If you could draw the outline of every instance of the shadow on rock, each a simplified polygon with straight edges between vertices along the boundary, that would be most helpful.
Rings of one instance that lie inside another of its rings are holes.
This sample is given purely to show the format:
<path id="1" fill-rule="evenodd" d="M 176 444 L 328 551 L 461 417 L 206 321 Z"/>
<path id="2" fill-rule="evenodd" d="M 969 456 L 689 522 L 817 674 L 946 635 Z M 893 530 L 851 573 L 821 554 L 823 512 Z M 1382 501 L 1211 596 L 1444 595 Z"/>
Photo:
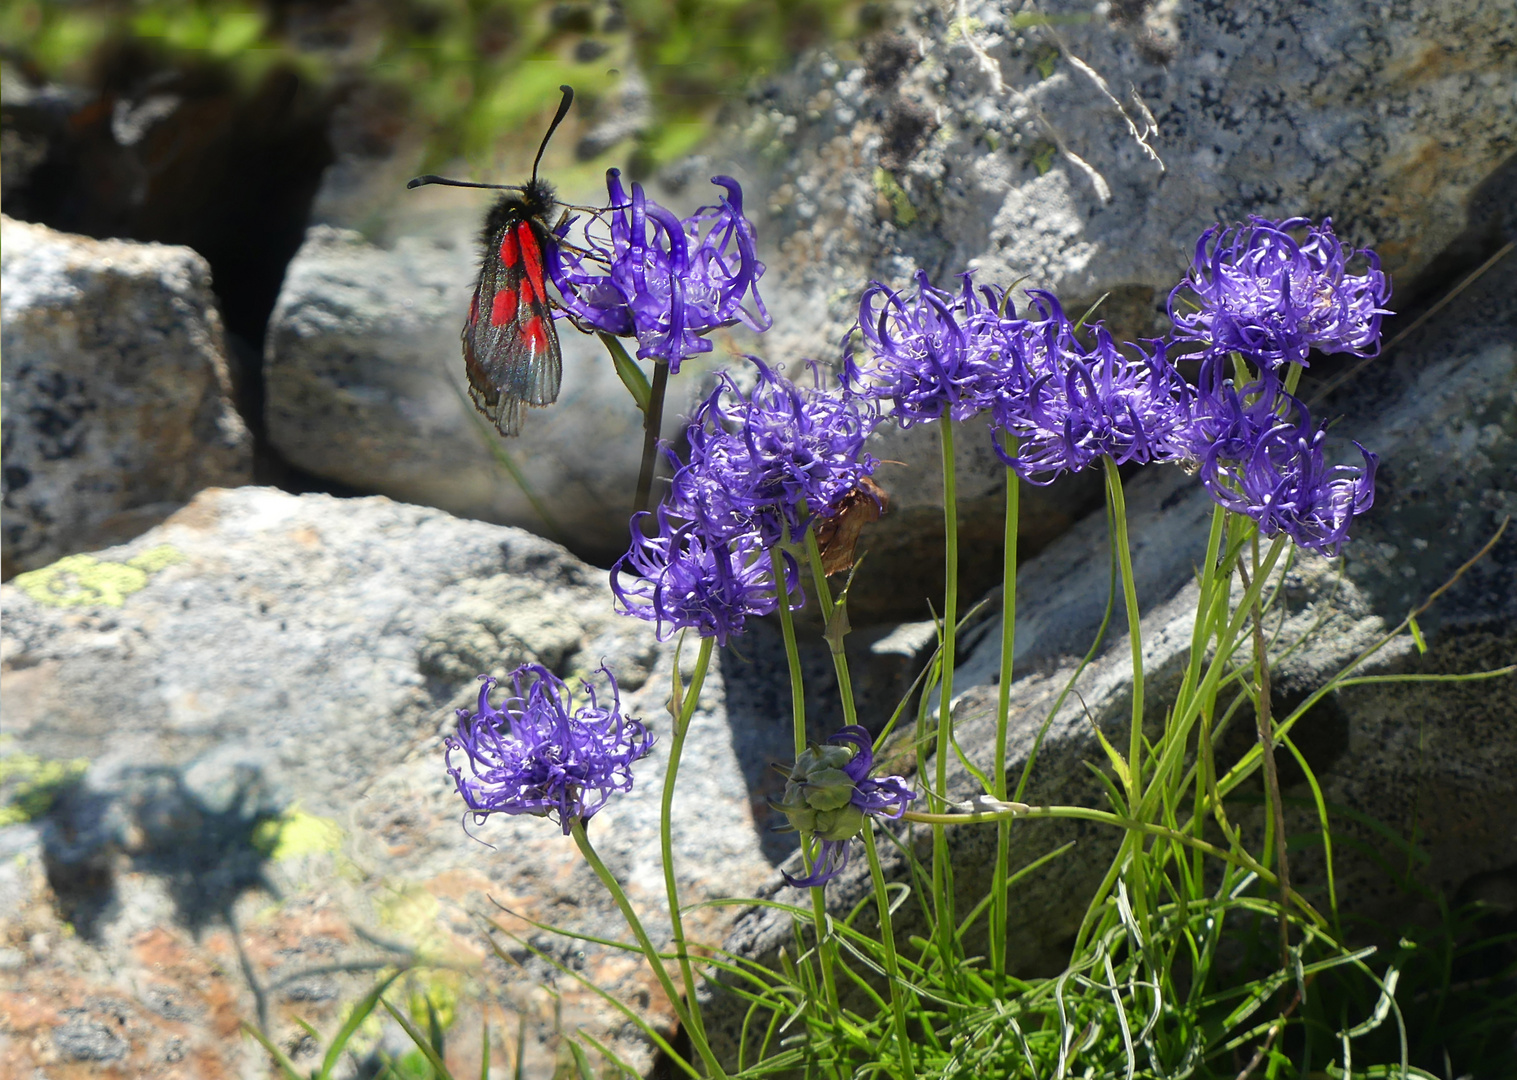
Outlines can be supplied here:
<path id="1" fill-rule="evenodd" d="M 84 939 L 97 940 L 105 926 L 121 912 L 118 876 L 131 871 L 160 879 L 174 904 L 177 921 L 194 934 L 229 910 L 240 893 L 253 887 L 278 895 L 263 869 L 270 853 L 259 828 L 279 814 L 284 802 L 271 787 L 258 763 L 212 756 L 182 769 L 162 766 L 125 767 L 97 777 L 93 773 L 61 795 L 43 826 L 44 864 L 61 913 Z"/>

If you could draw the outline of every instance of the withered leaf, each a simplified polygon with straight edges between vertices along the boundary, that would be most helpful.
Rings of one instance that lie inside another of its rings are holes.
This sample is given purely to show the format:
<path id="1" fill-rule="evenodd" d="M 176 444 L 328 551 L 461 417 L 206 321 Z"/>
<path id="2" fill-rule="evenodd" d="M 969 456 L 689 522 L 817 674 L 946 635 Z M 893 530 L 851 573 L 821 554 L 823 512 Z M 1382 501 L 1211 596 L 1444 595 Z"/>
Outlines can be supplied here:
<path id="1" fill-rule="evenodd" d="M 886 491 L 868 477 L 863 477 L 859 486 L 847 494 L 824 516 L 820 517 L 815 526 L 824 572 L 829 576 L 851 569 L 855 561 L 855 549 L 864 526 L 879 519 L 889 509 L 889 497 Z"/>

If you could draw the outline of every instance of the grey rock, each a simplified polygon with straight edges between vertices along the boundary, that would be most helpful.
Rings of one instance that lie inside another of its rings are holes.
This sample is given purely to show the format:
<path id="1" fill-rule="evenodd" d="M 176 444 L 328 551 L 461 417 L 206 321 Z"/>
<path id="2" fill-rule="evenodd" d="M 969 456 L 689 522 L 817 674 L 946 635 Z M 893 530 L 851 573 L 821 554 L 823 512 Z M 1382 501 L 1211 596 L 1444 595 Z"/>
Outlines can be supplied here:
<path id="1" fill-rule="evenodd" d="M 83 1015 L 74 1015 L 53 1031 L 53 1044 L 62 1055 L 75 1061 L 89 1061 L 108 1062 L 125 1058 L 130 1049 L 128 1042 L 100 1020 Z"/>
<path id="2" fill-rule="evenodd" d="M 1075 317 L 1105 294 L 1099 316 L 1121 337 L 1157 336 L 1166 330 L 1165 302 L 1207 225 L 1250 215 L 1331 217 L 1347 242 L 1374 247 L 1404 290 L 1465 230 L 1470 198 L 1517 148 L 1517 65 L 1508 46 L 1512 2 L 1300 4 L 1282 0 L 1238 6 L 1195 3 L 1044 6 L 1039 12 L 1075 19 L 1053 27 L 1017 26 L 1018 3 L 973 0 L 961 5 L 914 4 L 849 57 L 839 50 L 817 52 L 767 83 L 727 117 L 726 137 L 705 151 L 746 181 L 766 264 L 765 295 L 777 323 L 759 345 L 774 360 L 834 359 L 869 279 L 908 289 L 918 268 L 947 288 L 952 275 L 973 268 L 979 281 L 1054 290 Z M 872 575 L 861 575 L 855 609 L 878 618 L 921 619 L 923 597 L 941 594 L 938 447 L 931 427 L 919 433 L 886 431 L 875 440 L 882 480 L 897 506 L 868 536 Z M 985 450 L 978 421 L 963 425 L 960 459 L 965 592 L 982 592 L 1000 575 L 1000 464 Z M 1072 483 L 1039 493 L 1023 518 L 1022 554 L 1035 554 L 1079 516 L 1099 506 L 1099 491 Z M 1158 129 L 1145 139 L 1164 162 L 1162 170 L 1133 134 L 1146 128 L 1145 108 Z M 1102 178 L 1099 183 L 1056 146 L 1066 146 Z M 878 583 L 901 581 L 900 597 Z"/>
<path id="3" fill-rule="evenodd" d="M 624 76 L 619 86 L 601 102 L 591 127 L 580 139 L 576 146 L 576 156 L 581 160 L 587 161 L 609 150 L 617 144 L 644 131 L 652 120 L 652 104 L 649 86 L 641 73 L 634 68 Z"/>
<path id="4" fill-rule="evenodd" d="M 266 342 L 266 418 L 270 440 L 290 462 L 321 476 L 399 499 L 554 536 L 603 563 L 624 552 L 642 444 L 641 418 L 599 342 L 561 325 L 564 373 L 559 401 L 552 407 L 529 411 L 520 437 L 502 440 L 467 401 L 458 335 L 468 312 L 479 260 L 473 212 L 455 213 L 428 235 L 402 235 L 389 249 L 370 245 L 359 233 L 322 226 L 313 228 L 287 273 Z M 664 432 L 673 438 L 700 385 L 700 363 L 672 385 Z M 511 456 L 553 521 L 546 521 L 495 455 Z"/>
<path id="5" fill-rule="evenodd" d="M 623 935 L 619 914 L 556 825 L 530 816 L 459 825 L 463 807 L 444 768 L 442 734 L 453 727 L 453 708 L 473 703 L 481 671 L 500 675 L 526 658 L 550 665 L 571 683 L 604 664 L 621 676 L 623 710 L 648 722 L 659 738 L 632 791 L 593 818 L 590 834 L 657 936 L 665 900 L 658 841 L 659 792 L 669 749 L 667 699 L 674 649 L 657 643 L 648 624 L 613 615 L 605 574 L 532 534 L 376 498 L 346 499 L 244 488 L 208 491 L 145 537 L 91 557 L 100 575 L 157 552 L 133 588 L 102 597 L 64 565 L 6 584 L 0 663 L 7 731 L 19 753 L 90 760 L 88 772 L 38 824 L 0 830 L 0 841 L 43 864 L 45 889 L 19 869 L 0 889 L 24 895 L 16 913 L 0 911 L 0 934 L 12 917 L 40 926 L 66 916 L 78 933 L 19 975 L 36 987 L 58 971 L 135 973 L 153 1016 L 170 1018 L 205 1046 L 227 999 L 252 1018 L 257 1004 L 239 971 L 249 971 L 269 1000 L 298 1002 L 303 1016 L 329 1016 L 367 991 L 377 966 L 413 949 L 485 970 L 480 981 L 531 1016 L 534 1052 L 551 1056 L 555 1017 L 533 1005 L 538 983 L 556 984 L 566 1014 L 646 1064 L 652 1049 L 596 998 L 527 953 L 497 969 L 484 941 L 484 916 L 525 937 L 541 933 L 499 910 L 593 934 Z M 687 742 L 676 810 L 675 848 L 685 902 L 751 894 L 786 853 L 762 842 L 754 817 L 766 813 L 751 780 L 789 750 L 788 724 L 732 735 L 724 667 L 713 665 Z M 673 1017 L 644 968 L 616 952 L 540 934 L 549 951 L 646 1007 L 648 1017 L 667 1028 Z M 692 911 L 686 924 L 699 941 L 722 940 L 732 908 Z M 236 961 L 220 928 L 234 928 L 248 961 Z M 83 1047 L 96 1030 L 81 1021 L 66 1038 Z M 464 1001 L 460 1032 L 478 1021 L 477 1005 Z"/>
<path id="6" fill-rule="evenodd" d="M 1517 147 L 1516 68 L 1505 42 L 1512 4 L 1455 3 L 1252 4 L 1246 10 L 1186 3 L 1151 6 L 1141 21 L 1117 11 L 1076 25 L 1017 28 L 1014 4 L 981 0 L 950 14 L 936 5 L 915 5 L 896 29 L 865 45 L 858 61 L 820 52 L 772 83 L 734 118 L 767 191 L 776 285 L 794 286 L 821 316 L 805 332 L 830 344 L 851 320 L 861 283 L 873 276 L 903 286 L 917 267 L 939 278 L 973 267 L 986 280 L 1052 289 L 1070 304 L 1111 292 L 1106 318 L 1139 329 L 1159 311 L 1205 226 L 1250 215 L 1331 215 L 1346 239 L 1375 247 L 1398 280 L 1409 281 L 1463 231 L 1468 197 Z M 1054 134 L 1104 179 L 1110 198 L 1091 176 L 1053 148 Z M 875 169 L 889 171 L 915 216 L 906 221 Z M 1158 128 L 1147 140 L 1166 167 L 1145 152 L 1127 121 L 1143 130 L 1145 107 Z M 1111 303 L 1134 310 L 1114 318 Z"/>
<path id="7" fill-rule="evenodd" d="M 188 248 L 87 239 L 4 218 L 0 265 L 4 384 L 4 502 L 3 555 L 6 575 L 43 566 L 62 556 L 116 543 L 141 533 L 210 485 L 243 483 L 251 479 L 251 441 L 229 400 L 230 380 L 206 262 Z"/>

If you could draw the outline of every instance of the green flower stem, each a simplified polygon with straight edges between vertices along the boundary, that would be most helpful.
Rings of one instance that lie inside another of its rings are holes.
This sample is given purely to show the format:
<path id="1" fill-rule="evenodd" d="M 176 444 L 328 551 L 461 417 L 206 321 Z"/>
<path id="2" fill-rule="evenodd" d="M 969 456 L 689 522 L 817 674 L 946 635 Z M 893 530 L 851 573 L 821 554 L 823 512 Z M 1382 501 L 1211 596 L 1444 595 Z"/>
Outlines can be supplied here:
<path id="1" fill-rule="evenodd" d="M 1190 700 L 1205 665 L 1206 644 L 1210 640 L 1214 623 L 1213 612 L 1217 565 L 1228 512 L 1219 505 L 1214 507 L 1205 558 L 1202 565 L 1198 589 L 1198 602 L 1187 664 L 1175 702 L 1175 720 L 1183 723 L 1190 712 Z"/>
<path id="2" fill-rule="evenodd" d="M 805 540 L 808 561 L 827 633 L 826 635 L 834 664 L 845 723 L 854 725 L 858 722 L 855 702 L 843 639 L 846 627 L 835 626 L 837 620 L 846 618 L 846 613 L 839 610 L 841 605 L 835 603 L 828 584 L 814 528 L 808 528 Z"/>
<path id="3" fill-rule="evenodd" d="M 1284 381 L 1284 389 L 1287 394 L 1295 395 L 1304 367 L 1299 363 L 1289 363 L 1287 367 L 1286 375 Z"/>
<path id="4" fill-rule="evenodd" d="M 779 608 L 791 685 L 794 751 L 797 759 L 807 748 L 807 738 L 803 680 L 792 614 L 783 599 L 786 594 L 784 584 L 784 566 L 779 549 L 770 548 L 771 568 L 777 594 L 781 599 Z M 818 957 L 824 989 L 831 1015 L 837 1017 L 840 1011 L 833 961 L 833 944 L 828 940 L 824 886 L 814 886 L 810 889 Z M 823 577 L 817 584 L 825 616 L 831 617 L 831 598 Z M 812 869 L 807 843 L 809 837 L 803 834 L 801 846 L 803 864 L 808 875 Z M 848 686 L 846 662 L 834 653 L 835 664 L 841 664 L 839 671 L 840 689 Z M 815 535 L 808 531 L 808 549 L 816 551 Z M 852 704 L 850 687 L 844 697 L 845 710 Z M 814 566 L 820 567 L 819 552 Z"/>
<path id="5" fill-rule="evenodd" d="M 935 774 L 937 798 L 940 805 L 947 806 L 947 768 L 952 746 L 952 723 L 951 710 L 957 622 L 958 551 L 954 425 L 950 416 L 944 415 L 939 421 L 943 483 L 945 555 L 944 607 L 940 653 L 940 688 L 938 726 L 935 753 Z M 940 959 L 951 978 L 955 941 L 955 925 L 952 878 L 946 835 L 941 827 L 935 827 L 933 835 L 933 887 L 937 910 Z"/>
<path id="6" fill-rule="evenodd" d="M 1105 478 L 1112 510 L 1114 546 L 1117 552 L 1128 624 L 1132 666 L 1132 710 L 1126 783 L 1128 809 L 1135 812 L 1143 796 L 1144 692 L 1141 622 L 1132 563 L 1122 482 L 1116 463 L 1110 455 L 1103 455 Z M 1129 866 L 1141 866 L 1144 850 L 1144 834 L 1130 829 L 1125 837 L 1119 860 L 1130 859 Z M 1147 920 L 1147 884 L 1135 874 L 1129 882 L 1135 917 L 1145 925 Z"/>
<path id="7" fill-rule="evenodd" d="M 951 751 L 951 708 L 956 643 L 958 575 L 956 480 L 953 420 L 945 415 L 939 422 L 942 456 L 944 512 L 945 556 L 944 608 L 942 620 L 943 634 L 941 653 L 940 705 L 936 757 L 936 782 L 939 799 L 946 799 L 947 764 Z"/>
<path id="8" fill-rule="evenodd" d="M 817 951 L 829 1016 L 835 1019 L 841 1018 L 840 1000 L 837 988 L 834 967 L 834 954 L 836 945 L 827 933 L 828 921 L 825 900 L 825 885 L 817 885 L 809 887 Z M 811 873 L 812 865 L 806 851 L 807 836 L 802 836 L 802 851 L 807 873 Z"/>
<path id="9" fill-rule="evenodd" d="M 655 359 L 649 402 L 644 421 L 645 435 L 638 481 L 634 503 L 634 513 L 645 512 L 648 508 L 652 482 L 656 466 L 658 445 L 661 432 L 661 421 L 669 372 L 669 364 L 667 360 Z"/>
<path id="10" fill-rule="evenodd" d="M 725 1077 L 725 1073 L 711 1051 L 703 1034 L 697 1031 L 691 1020 L 694 998 L 690 998 L 691 1009 L 687 1010 L 659 955 L 620 884 L 595 851 L 586 834 L 583 820 L 577 818 L 571 821 L 571 833 L 584 858 L 608 890 L 638 942 L 643 953 L 670 1002 L 677 1018 L 687 1030 L 709 1073 L 714 1077 Z"/>
<path id="11" fill-rule="evenodd" d="M 1267 646 L 1263 631 L 1261 606 L 1257 592 L 1252 605 L 1252 633 L 1254 652 L 1256 715 L 1257 731 L 1265 780 L 1265 793 L 1274 833 L 1275 860 L 1281 889 L 1281 909 L 1279 925 L 1282 962 L 1289 964 L 1289 932 L 1286 905 L 1289 894 L 1290 871 L 1286 846 L 1286 826 L 1275 754 L 1271 707 L 1271 685 Z M 1246 590 L 1250 583 L 1249 576 L 1241 560 L 1237 569 Z M 1251 553 L 1256 577 L 1259 569 L 1257 536 Z"/>
<path id="12" fill-rule="evenodd" d="M 785 569 L 782 555 L 777 546 L 770 549 L 771 570 L 777 595 L 782 599 L 778 606 L 789 673 L 791 694 L 794 755 L 798 760 L 807 747 L 807 733 L 805 711 L 804 687 L 792 612 L 784 599 L 786 595 L 785 582 Z"/>
<path id="13" fill-rule="evenodd" d="M 1238 643 L 1240 631 L 1247 622 L 1253 606 L 1266 586 L 1277 562 L 1287 548 L 1287 538 L 1282 534 L 1276 536 L 1259 567 L 1258 573 L 1245 590 L 1230 619 L 1218 619 L 1215 653 L 1197 691 L 1197 699 L 1209 709 L 1227 672 Z M 1150 816 L 1159 797 L 1158 790 L 1152 790 L 1145 796 L 1138 816 Z M 1183 754 L 1184 745 L 1178 740 L 1166 749 L 1166 756 L 1178 757 Z M 1231 561 L 1224 560 L 1224 566 L 1231 575 Z M 1227 595 L 1224 591 L 1218 598 L 1219 604 Z M 1161 771 L 1171 763 L 1163 761 L 1160 767 Z M 1218 589 L 1225 588 L 1219 576 Z M 1282 728 L 1280 735 L 1286 734 L 1286 730 Z"/>
<path id="14" fill-rule="evenodd" d="M 1130 551 L 1122 483 L 1116 463 L 1107 454 L 1103 459 L 1106 480 L 1114 515 L 1114 531 L 1128 624 L 1133 671 L 1132 715 L 1127 766 L 1129 775 L 1126 786 L 1129 806 L 1136 806 L 1142 791 L 1144 692 L 1141 623 Z"/>
<path id="15" fill-rule="evenodd" d="M 877 907 L 886 973 L 889 978 L 894 1027 L 902 1062 L 904 1080 L 914 1080 L 915 1073 L 907 1022 L 906 1006 L 895 947 L 889 898 L 876 847 L 872 820 L 866 817 L 862 837 L 869 865 Z"/>
<path id="16" fill-rule="evenodd" d="M 703 637 L 690 683 L 679 704 L 662 793 L 660 827 L 661 854 L 673 943 L 678 957 L 688 1002 L 687 1015 L 682 1017 L 703 1058 L 711 1058 L 697 1001 L 695 980 L 683 930 L 673 852 L 672 833 L 673 799 L 682 750 L 707 672 L 715 641 L 713 637 Z M 677 654 L 674 678 L 677 686 L 679 677 Z M 707 1060 L 708 1068 L 715 1061 Z"/>
<path id="17" fill-rule="evenodd" d="M 1002 627 L 992 796 L 1003 801 L 1007 798 L 1007 748 L 1015 637 L 1020 480 L 1015 471 L 1007 466 L 1004 537 Z M 990 948 L 995 985 L 999 988 L 1005 976 L 1006 932 L 1008 913 L 1007 879 L 1009 871 L 1010 820 L 999 823 L 990 912 Z M 1007 452 L 1014 456 L 1019 450 L 1014 436 L 1009 438 Z"/>

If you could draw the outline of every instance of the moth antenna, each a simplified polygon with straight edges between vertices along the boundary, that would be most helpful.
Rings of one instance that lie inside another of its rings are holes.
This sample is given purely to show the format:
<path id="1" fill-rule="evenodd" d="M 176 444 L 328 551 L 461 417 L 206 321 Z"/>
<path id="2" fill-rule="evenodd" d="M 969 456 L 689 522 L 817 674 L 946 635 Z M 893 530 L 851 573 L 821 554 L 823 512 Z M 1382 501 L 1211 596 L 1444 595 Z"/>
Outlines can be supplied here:
<path id="1" fill-rule="evenodd" d="M 532 182 L 536 183 L 539 164 L 548 143 L 554 133 L 566 116 L 573 102 L 574 94 L 572 87 L 565 85 L 561 85 L 562 97 L 559 107 L 541 143 L 533 164 L 532 175 Z"/>
<path id="2" fill-rule="evenodd" d="M 432 174 L 427 174 L 415 178 L 408 182 L 407 189 L 413 189 L 417 187 L 432 184 L 457 187 L 511 190 L 522 190 L 522 185 L 507 185 L 480 183 L 455 180 Z"/>

